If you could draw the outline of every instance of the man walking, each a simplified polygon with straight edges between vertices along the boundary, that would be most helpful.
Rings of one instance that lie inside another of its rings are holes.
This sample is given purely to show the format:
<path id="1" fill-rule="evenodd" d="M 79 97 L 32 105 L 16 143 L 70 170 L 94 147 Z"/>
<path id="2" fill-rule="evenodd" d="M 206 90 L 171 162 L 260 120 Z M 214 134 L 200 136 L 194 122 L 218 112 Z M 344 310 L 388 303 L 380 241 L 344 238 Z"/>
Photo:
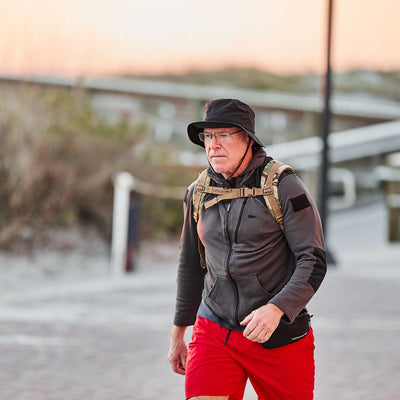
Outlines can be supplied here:
<path id="1" fill-rule="evenodd" d="M 176 309 L 168 358 L 174 372 L 185 375 L 186 399 L 242 399 L 248 378 L 261 400 L 274 399 L 290 399 L 307 400 L 313 398 L 314 380 L 314 340 L 306 305 L 319 287 L 326 273 L 325 247 L 319 215 L 315 205 L 302 180 L 289 168 L 274 169 L 275 162 L 266 153 L 254 130 L 254 112 L 247 104 L 235 99 L 220 99 L 207 102 L 204 120 L 188 124 L 189 139 L 194 143 L 205 148 L 209 164 L 203 179 L 195 182 L 188 188 L 184 201 L 184 222 L 181 239 L 181 249 L 178 272 Z M 188 349 L 184 339 L 186 327 L 194 324 L 193 335 Z M 262 187 L 263 178 L 270 182 L 274 174 L 274 187 Z M 274 191 L 275 202 L 266 197 L 267 191 Z"/>

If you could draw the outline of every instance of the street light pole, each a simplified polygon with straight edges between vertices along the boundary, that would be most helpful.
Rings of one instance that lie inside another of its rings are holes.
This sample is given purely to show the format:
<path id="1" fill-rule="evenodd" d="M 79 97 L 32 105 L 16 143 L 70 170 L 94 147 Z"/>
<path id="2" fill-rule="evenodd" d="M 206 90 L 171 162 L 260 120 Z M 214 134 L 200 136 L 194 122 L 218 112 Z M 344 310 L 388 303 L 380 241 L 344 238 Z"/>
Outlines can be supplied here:
<path id="1" fill-rule="evenodd" d="M 333 0 L 328 0 L 327 40 L 326 59 L 326 68 L 323 95 L 324 93 L 324 107 L 321 128 L 321 136 L 323 144 L 321 158 L 321 167 L 319 177 L 319 210 L 324 233 L 326 238 L 327 232 L 328 206 L 329 188 L 329 174 L 328 176 L 330 162 L 329 157 L 329 145 L 328 138 L 330 130 L 331 109 L 330 105 L 331 93 L 331 52 L 332 24 Z M 329 250 L 327 248 L 327 259 L 328 263 L 335 264 L 335 260 Z"/>

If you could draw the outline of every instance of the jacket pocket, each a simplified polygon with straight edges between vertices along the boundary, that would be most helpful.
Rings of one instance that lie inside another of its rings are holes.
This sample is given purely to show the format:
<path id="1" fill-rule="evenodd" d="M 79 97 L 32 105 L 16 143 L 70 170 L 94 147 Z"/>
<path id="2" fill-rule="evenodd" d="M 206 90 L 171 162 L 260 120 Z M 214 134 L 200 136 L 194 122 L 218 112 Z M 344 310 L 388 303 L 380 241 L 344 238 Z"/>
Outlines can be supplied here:
<path id="1" fill-rule="evenodd" d="M 275 293 L 268 292 L 262 287 L 256 275 L 247 275 L 249 276 L 237 277 L 236 280 L 239 294 L 238 309 L 238 315 L 239 321 L 243 320 L 244 318 L 254 310 L 266 304 L 274 297 Z"/>
<path id="2" fill-rule="evenodd" d="M 238 324 L 234 317 L 235 313 L 235 309 L 237 301 L 237 295 L 235 285 L 229 277 L 217 277 L 215 282 L 208 294 L 206 293 L 205 301 L 217 315 L 234 325 Z"/>

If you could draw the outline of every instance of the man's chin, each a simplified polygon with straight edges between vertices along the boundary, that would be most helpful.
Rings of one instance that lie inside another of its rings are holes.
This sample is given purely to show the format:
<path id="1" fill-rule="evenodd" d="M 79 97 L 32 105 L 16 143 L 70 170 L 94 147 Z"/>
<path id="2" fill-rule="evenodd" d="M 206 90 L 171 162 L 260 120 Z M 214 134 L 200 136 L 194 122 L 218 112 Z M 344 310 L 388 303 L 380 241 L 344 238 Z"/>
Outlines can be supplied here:
<path id="1" fill-rule="evenodd" d="M 216 173 L 223 174 L 226 172 L 224 168 L 222 168 L 217 165 L 215 165 L 211 164 L 213 168 L 213 169 Z"/>
<path id="2" fill-rule="evenodd" d="M 213 167 L 213 168 L 216 173 L 220 174 L 225 178 L 227 178 L 229 176 L 229 172 L 228 174 L 224 169 L 218 169 Z"/>

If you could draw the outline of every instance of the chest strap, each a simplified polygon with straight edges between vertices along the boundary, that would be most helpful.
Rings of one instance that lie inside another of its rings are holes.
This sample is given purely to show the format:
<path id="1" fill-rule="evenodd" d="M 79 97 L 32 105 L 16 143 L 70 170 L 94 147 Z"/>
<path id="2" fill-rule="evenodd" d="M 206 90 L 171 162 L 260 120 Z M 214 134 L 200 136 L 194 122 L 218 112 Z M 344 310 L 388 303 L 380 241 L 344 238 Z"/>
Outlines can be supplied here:
<path id="1" fill-rule="evenodd" d="M 273 192 L 272 188 L 265 187 L 263 188 L 255 188 L 257 187 L 249 188 L 246 187 L 242 188 L 232 188 L 226 189 L 218 187 L 209 187 L 204 188 L 204 193 L 208 193 L 217 194 L 218 196 L 204 203 L 205 210 L 213 206 L 223 200 L 233 199 L 241 197 L 248 197 L 265 196 L 268 194 L 272 194 Z"/>

